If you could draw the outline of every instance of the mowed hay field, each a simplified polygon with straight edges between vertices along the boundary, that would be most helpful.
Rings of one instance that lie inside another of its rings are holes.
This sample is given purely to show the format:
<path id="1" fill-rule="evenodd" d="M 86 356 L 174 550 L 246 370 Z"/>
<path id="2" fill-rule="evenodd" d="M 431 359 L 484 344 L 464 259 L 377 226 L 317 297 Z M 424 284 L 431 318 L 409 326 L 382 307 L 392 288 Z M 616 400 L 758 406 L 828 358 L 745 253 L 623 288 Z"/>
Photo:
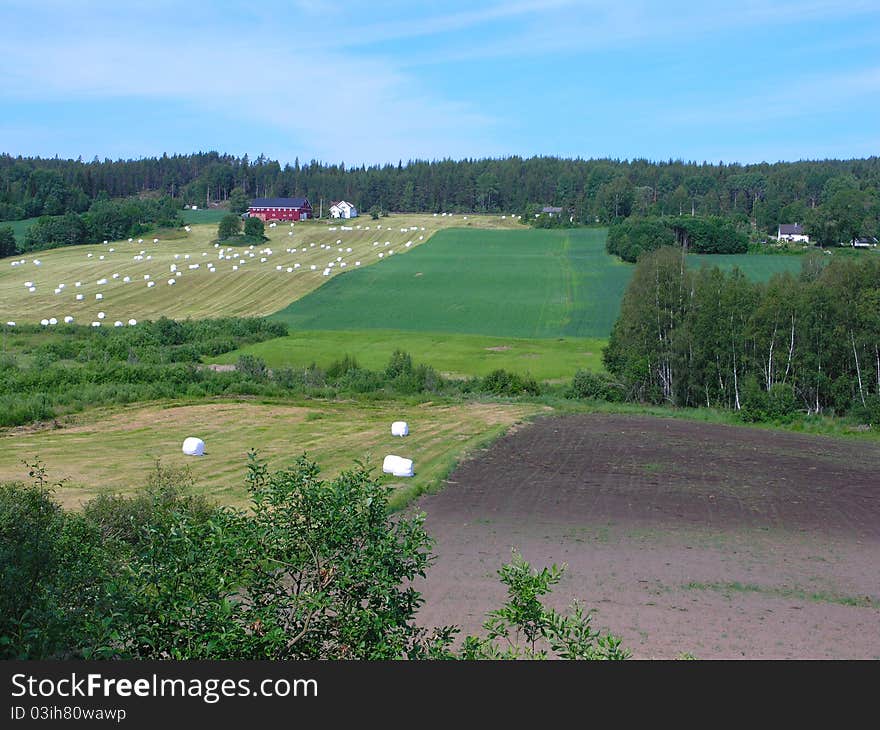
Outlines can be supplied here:
<path id="1" fill-rule="evenodd" d="M 193 225 L 189 233 L 182 229 L 145 234 L 142 243 L 123 241 L 42 251 L 0 260 L 0 321 L 35 322 L 53 317 L 61 321 L 68 315 L 82 325 L 98 320 L 98 312 L 105 312 L 105 326 L 116 321 L 187 317 L 264 316 L 276 311 L 346 271 L 379 263 L 383 265 L 409 254 L 445 226 L 504 227 L 518 225 L 499 216 L 463 216 L 393 215 L 375 222 L 364 218 L 341 222 L 311 221 L 265 229 L 269 242 L 253 247 L 226 248 L 224 260 L 213 243 L 218 228 L 212 224 Z M 166 283 L 173 277 L 172 264 L 180 273 L 174 286 Z M 32 282 L 37 291 L 30 293 L 24 283 Z M 322 272 L 332 262 L 329 277 Z M 149 288 L 145 275 L 156 284 Z M 23 265 L 11 265 L 24 258 Z"/>
<path id="2" fill-rule="evenodd" d="M 374 270 L 357 271 L 338 279 L 275 315 L 296 330 L 347 330 L 378 329 L 420 332 L 450 332 L 526 338 L 569 337 L 606 337 L 618 313 L 620 301 L 632 268 L 605 253 L 605 233 L 604 229 L 481 231 L 455 229 L 437 234 L 429 245 Z"/>
<path id="3" fill-rule="evenodd" d="M 296 331 L 287 336 L 248 346 L 209 360 L 213 363 L 234 364 L 241 355 L 253 355 L 265 361 L 270 368 L 289 367 L 307 367 L 313 363 L 324 369 L 345 354 L 354 355 L 360 366 L 373 370 L 384 370 L 394 350 L 400 349 L 410 354 L 415 363 L 429 364 L 445 376 L 456 378 L 484 376 L 499 368 L 512 372 L 531 375 L 539 380 L 568 379 L 577 369 L 603 370 L 602 351 L 606 343 L 605 339 L 573 338 L 531 339 L 448 333 L 428 333 L 380 330 L 326 330 L 322 331 Z"/>
<path id="4" fill-rule="evenodd" d="M 303 405 L 236 401 L 138 406 L 92 411 L 77 417 L 63 428 L 35 431 L 14 428 L 0 435 L 0 480 L 28 480 L 22 460 L 40 459 L 47 465 L 51 481 L 65 480 L 55 495 L 66 506 L 74 508 L 99 493 L 130 493 L 143 486 L 157 459 L 167 466 L 190 466 L 199 491 L 223 503 L 242 506 L 247 502 L 245 482 L 247 451 L 254 447 L 273 469 L 284 468 L 305 452 L 320 465 L 325 479 L 353 466 L 355 459 L 368 460 L 380 476 L 383 458 L 390 453 L 414 459 L 415 477 L 406 480 L 384 475 L 383 481 L 394 488 L 397 504 L 437 485 L 458 460 L 508 429 L 513 424 L 548 409 L 538 405 L 476 404 L 436 404 L 313 402 Z M 181 450 L 182 441 L 190 435 L 204 439 L 207 453 L 204 457 L 186 457 Z M 405 419 L 410 425 L 410 436 L 401 439 L 390 436 L 391 422 Z"/>

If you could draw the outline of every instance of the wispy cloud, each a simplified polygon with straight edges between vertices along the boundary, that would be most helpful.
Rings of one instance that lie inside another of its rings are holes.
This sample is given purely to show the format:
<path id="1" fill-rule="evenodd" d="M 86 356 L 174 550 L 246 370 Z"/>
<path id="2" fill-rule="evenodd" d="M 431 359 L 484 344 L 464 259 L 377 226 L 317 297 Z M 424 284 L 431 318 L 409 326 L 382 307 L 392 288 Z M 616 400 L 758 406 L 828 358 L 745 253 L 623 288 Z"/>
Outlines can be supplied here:
<path id="1" fill-rule="evenodd" d="M 152 7 L 138 23 L 128 19 L 124 28 L 114 17 L 95 17 L 87 32 L 45 33 L 46 42 L 38 43 L 32 35 L 13 37 L 0 46 L 0 68 L 9 69 L 0 76 L 0 95 L 23 100 L 96 100 L 95 114 L 100 116 L 102 108 L 133 98 L 180 101 L 203 109 L 213 125 L 235 124 L 237 119 L 263 123 L 281 133 L 290 135 L 290 150 L 301 149 L 323 159 L 341 159 L 348 150 L 357 149 L 361 160 L 372 162 L 432 156 L 438 148 L 462 156 L 496 152 L 491 135 L 495 120 L 469 105 L 433 94 L 386 59 L 364 57 L 333 49 L 331 45 L 306 47 L 280 33 L 266 34 L 262 28 L 204 27 L 197 34 L 192 28 L 160 29 L 153 25 Z M 133 36 L 150 35 L 141 43 L 133 43 Z M 156 119 L 160 125 L 174 120 Z"/>

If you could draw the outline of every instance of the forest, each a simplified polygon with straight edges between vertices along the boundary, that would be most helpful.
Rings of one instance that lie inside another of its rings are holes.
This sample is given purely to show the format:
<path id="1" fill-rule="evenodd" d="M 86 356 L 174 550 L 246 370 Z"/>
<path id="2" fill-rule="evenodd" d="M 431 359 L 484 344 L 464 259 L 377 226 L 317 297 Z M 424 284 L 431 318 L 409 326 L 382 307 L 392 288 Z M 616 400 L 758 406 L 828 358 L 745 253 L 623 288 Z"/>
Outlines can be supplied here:
<path id="1" fill-rule="evenodd" d="M 750 282 L 738 269 L 726 273 L 717 268 L 687 269 L 681 249 L 665 247 L 641 256 L 604 355 L 605 365 L 629 399 L 679 405 L 731 408 L 746 421 L 789 421 L 796 413 L 850 415 L 871 426 L 880 423 L 880 261 L 876 255 L 835 261 L 832 253 L 814 253 L 804 257 L 801 275 L 776 275 L 766 283 Z"/>
<path id="2" fill-rule="evenodd" d="M 423 212 L 483 212 L 532 214 L 547 204 L 561 207 L 578 222 L 607 224 L 631 216 L 724 216 L 772 235 L 779 223 L 806 223 L 821 243 L 837 243 L 858 236 L 876 236 L 880 230 L 880 158 L 745 164 L 739 163 L 593 159 L 589 160 L 548 157 L 450 160 L 413 160 L 380 166 L 350 166 L 318 162 L 284 164 L 261 155 L 254 160 L 211 152 L 130 160 L 67 160 L 0 156 L 0 221 L 86 212 L 101 195 L 117 198 L 136 196 L 167 196 L 180 204 L 208 206 L 237 197 L 307 196 L 317 209 L 335 199 L 353 200 L 364 211 L 375 207 L 385 210 Z"/>

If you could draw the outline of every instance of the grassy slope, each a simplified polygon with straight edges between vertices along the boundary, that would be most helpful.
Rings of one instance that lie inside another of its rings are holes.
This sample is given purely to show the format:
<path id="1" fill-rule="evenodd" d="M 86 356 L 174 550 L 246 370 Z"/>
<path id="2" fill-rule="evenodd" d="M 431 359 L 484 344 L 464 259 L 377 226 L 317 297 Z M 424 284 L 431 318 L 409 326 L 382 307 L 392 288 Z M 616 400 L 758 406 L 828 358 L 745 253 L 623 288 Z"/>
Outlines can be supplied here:
<path id="1" fill-rule="evenodd" d="M 123 242 L 51 250 L 28 255 L 24 266 L 11 267 L 12 259 L 0 260 L 0 321 L 38 322 L 42 318 L 73 316 L 79 324 L 94 321 L 99 311 L 106 312 L 106 321 L 157 318 L 163 315 L 176 318 L 245 315 L 268 315 L 340 275 L 336 266 L 331 277 L 322 276 L 323 267 L 341 255 L 353 270 L 355 260 L 362 260 L 362 266 L 381 262 L 372 243 L 390 241 L 396 255 L 403 259 L 440 228 L 453 225 L 492 226 L 515 225 L 496 216 L 472 217 L 465 223 L 459 216 L 397 215 L 376 222 L 366 219 L 351 221 L 352 227 L 362 225 L 362 230 L 342 231 L 337 227 L 318 221 L 267 228 L 268 245 L 274 253 L 262 264 L 258 245 L 250 258 L 248 248 L 235 249 L 236 259 L 219 261 L 213 243 L 216 233 L 216 225 L 194 225 L 189 235 L 182 230 L 145 235 L 143 244 Z M 167 284 L 171 264 L 176 264 L 183 274 L 173 287 Z M 153 260 L 134 261 L 133 257 L 143 249 Z M 148 289 L 142 275 L 149 274 L 158 285 Z M 34 281 L 38 291 L 29 294 L 23 282 Z M 208 272 L 207 261 L 216 262 L 216 274 Z M 61 282 L 66 285 L 59 295 L 52 293 Z M 289 254 L 284 251 L 290 247 L 307 250 Z M 405 249 L 402 244 L 412 239 L 413 249 Z M 195 262 L 201 265 L 197 271 L 186 268 Z M 75 294 L 82 293 L 85 301 L 75 302 Z M 94 297 L 99 291 L 105 296 L 99 303 Z M 333 245 L 332 251 L 320 248 L 320 244 Z M 109 283 L 99 286 L 97 280 L 107 278 Z M 302 268 L 286 272 L 298 262 Z M 123 283 L 124 276 L 131 276 L 131 283 Z M 75 281 L 82 281 L 82 287 L 74 288 Z M 40 266 L 33 265 L 34 258 L 42 261 Z M 157 245 L 152 243 L 154 237 L 161 239 Z M 242 267 L 238 257 L 248 261 Z"/>
<path id="2" fill-rule="evenodd" d="M 247 450 L 255 447 L 273 468 L 282 468 L 305 451 L 318 462 L 327 477 L 352 466 L 355 459 L 370 459 L 380 472 L 384 455 L 395 454 L 414 459 L 416 477 L 409 479 L 382 478 L 396 489 L 399 502 L 437 485 L 457 461 L 516 422 L 543 410 L 542 406 L 525 404 L 408 404 L 404 402 L 362 403 L 312 402 L 302 405 L 245 402 L 203 402 L 195 405 L 135 406 L 92 412 L 77 418 L 75 426 L 29 433 L 12 431 L 0 436 L 0 481 L 27 478 L 21 460 L 38 457 L 49 467 L 51 479 L 68 479 L 55 495 L 65 504 L 72 507 L 101 492 L 127 493 L 141 486 L 157 458 L 167 465 L 190 465 L 197 480 L 198 489 L 226 503 L 242 505 L 247 500 L 244 479 Z M 185 457 L 181 452 L 182 439 L 192 435 L 205 439 L 207 455 L 202 458 Z M 400 419 L 409 421 L 411 435 L 403 440 L 389 435 L 392 421 Z"/>
<path id="3" fill-rule="evenodd" d="M 449 230 L 435 237 L 431 245 L 376 268 L 349 273 L 275 315 L 296 329 L 321 330 L 387 329 L 420 332 L 450 332 L 526 338 L 557 337 L 606 337 L 618 312 L 620 298 L 630 274 L 630 268 L 604 253 L 604 230 L 582 229 L 570 231 L 525 230 L 488 232 Z"/>
<path id="4" fill-rule="evenodd" d="M 568 379 L 579 367 L 597 371 L 602 369 L 601 353 L 606 341 L 601 339 L 567 338 L 545 339 L 524 339 L 462 334 L 439 334 L 378 330 L 346 331 L 303 331 L 255 345 L 215 358 L 211 362 L 234 363 L 242 353 L 261 357 L 271 367 L 305 367 L 312 363 L 324 368 L 344 354 L 353 354 L 362 366 L 374 370 L 383 369 L 396 348 L 410 353 L 415 362 L 430 364 L 439 371 L 452 377 L 483 376 L 498 368 L 522 374 L 528 373 L 540 380 Z"/>

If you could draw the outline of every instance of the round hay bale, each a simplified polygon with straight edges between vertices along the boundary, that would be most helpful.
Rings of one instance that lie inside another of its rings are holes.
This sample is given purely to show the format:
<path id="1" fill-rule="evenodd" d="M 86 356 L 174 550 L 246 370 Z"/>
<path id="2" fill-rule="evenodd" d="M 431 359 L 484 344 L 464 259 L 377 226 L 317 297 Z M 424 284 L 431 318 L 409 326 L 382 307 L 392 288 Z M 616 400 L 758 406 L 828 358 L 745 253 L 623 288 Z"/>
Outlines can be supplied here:
<path id="1" fill-rule="evenodd" d="M 196 437 L 189 437 L 184 440 L 182 447 L 182 450 L 185 455 L 194 456 L 203 456 L 205 452 L 205 444 L 203 440 Z"/>
<path id="2" fill-rule="evenodd" d="M 392 436 L 396 436 L 403 437 L 409 435 L 409 430 L 407 422 L 403 421 L 397 421 L 392 423 L 391 430 Z"/>

